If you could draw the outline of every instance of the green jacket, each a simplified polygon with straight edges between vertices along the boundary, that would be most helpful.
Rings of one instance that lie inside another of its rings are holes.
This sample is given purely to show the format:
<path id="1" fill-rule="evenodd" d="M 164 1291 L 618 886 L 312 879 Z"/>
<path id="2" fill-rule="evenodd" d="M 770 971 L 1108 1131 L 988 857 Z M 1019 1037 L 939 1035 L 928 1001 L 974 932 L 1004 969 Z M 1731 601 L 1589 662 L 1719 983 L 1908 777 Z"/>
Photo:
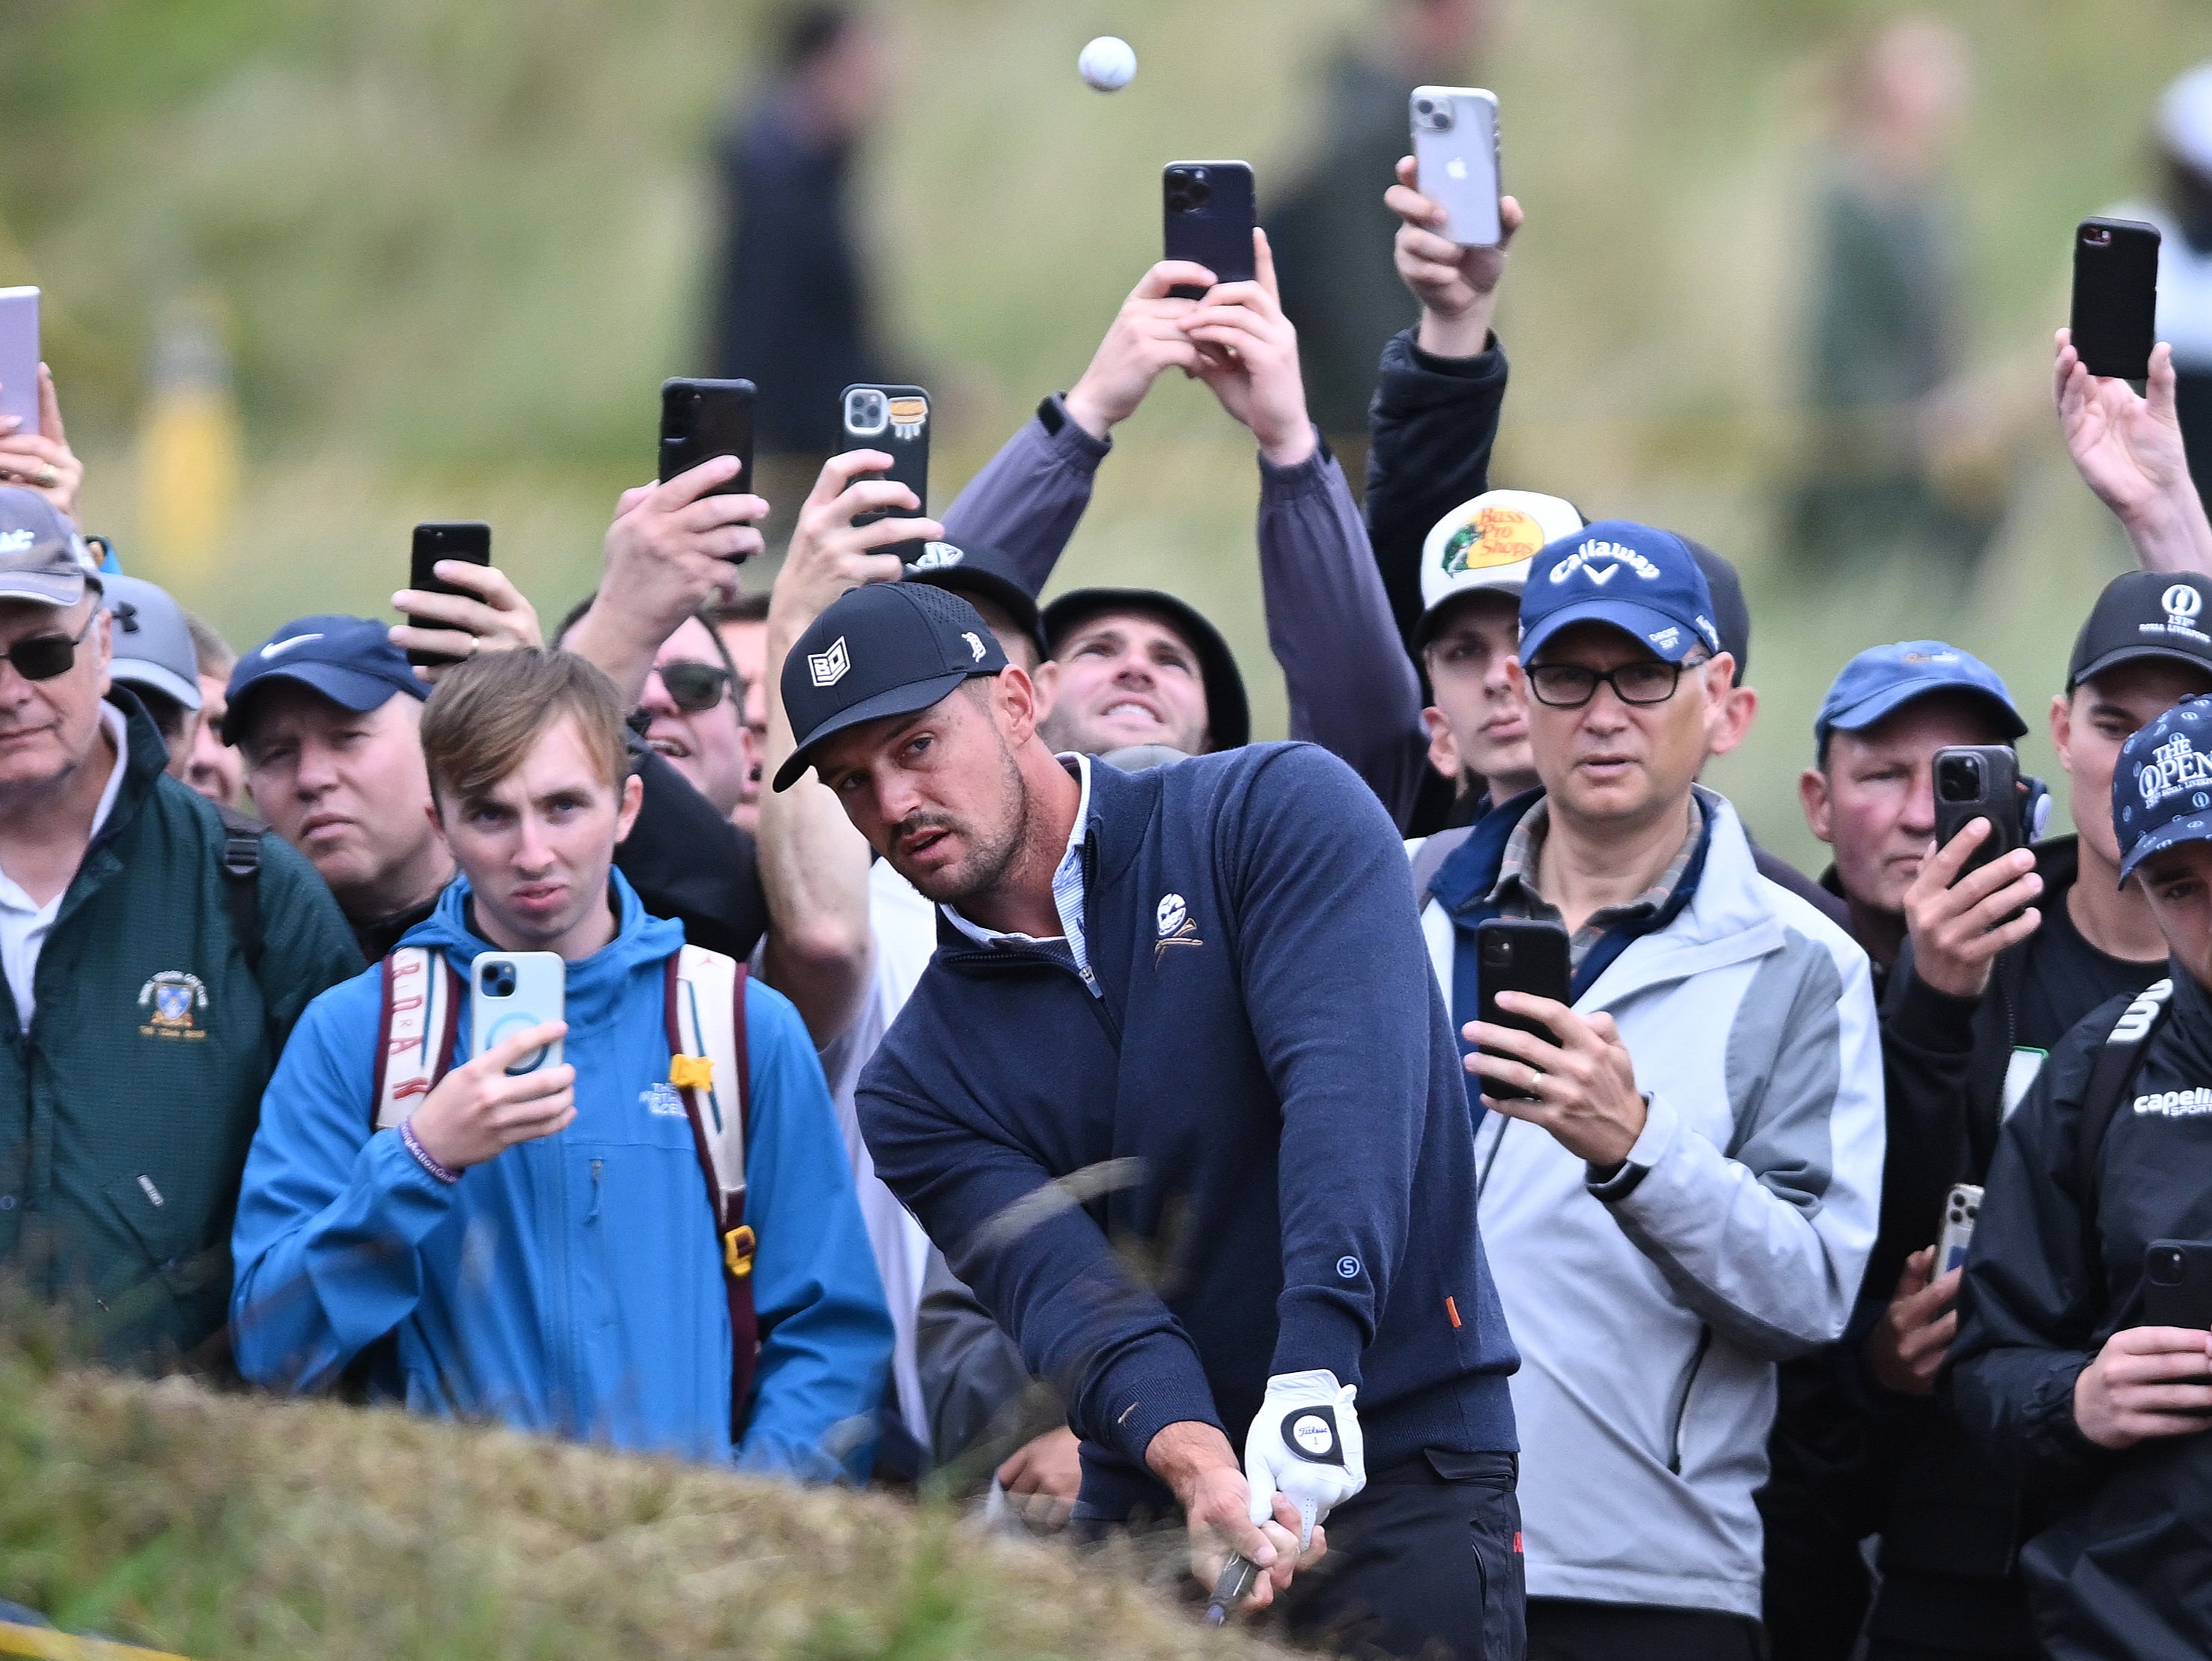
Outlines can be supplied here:
<path id="1" fill-rule="evenodd" d="M 149 1367 L 183 1354 L 204 1364 L 221 1364 L 231 1281 L 228 1242 L 240 1177 L 264 1086 L 294 1023 L 310 1000 L 362 967 L 349 928 L 325 884 L 302 857 L 273 834 L 261 837 L 258 892 L 261 956 L 257 976 L 238 937 L 222 863 L 227 834 L 216 808 L 162 771 L 167 755 L 156 730 L 133 699 L 114 696 L 127 716 L 129 757 L 111 815 L 71 882 L 36 966 L 34 1025 L 25 1035 L 5 979 L 0 979 L 0 1270 L 80 1313 L 83 1336 L 107 1360 Z"/>

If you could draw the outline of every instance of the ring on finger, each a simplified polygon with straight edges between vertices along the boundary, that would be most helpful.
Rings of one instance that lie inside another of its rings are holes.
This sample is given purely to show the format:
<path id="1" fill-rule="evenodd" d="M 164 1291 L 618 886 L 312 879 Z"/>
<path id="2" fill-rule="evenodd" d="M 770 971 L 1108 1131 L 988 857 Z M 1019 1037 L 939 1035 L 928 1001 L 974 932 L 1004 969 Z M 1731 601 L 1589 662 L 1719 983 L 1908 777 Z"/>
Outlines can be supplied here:
<path id="1" fill-rule="evenodd" d="M 1545 1075 L 1540 1068 L 1532 1065 L 1527 1068 L 1528 1076 L 1524 1087 L 1533 1092 L 1537 1089 Z"/>
<path id="2" fill-rule="evenodd" d="M 51 463 L 46 463 L 40 469 L 34 480 L 38 489 L 51 490 L 58 483 L 59 476 L 57 468 Z"/>

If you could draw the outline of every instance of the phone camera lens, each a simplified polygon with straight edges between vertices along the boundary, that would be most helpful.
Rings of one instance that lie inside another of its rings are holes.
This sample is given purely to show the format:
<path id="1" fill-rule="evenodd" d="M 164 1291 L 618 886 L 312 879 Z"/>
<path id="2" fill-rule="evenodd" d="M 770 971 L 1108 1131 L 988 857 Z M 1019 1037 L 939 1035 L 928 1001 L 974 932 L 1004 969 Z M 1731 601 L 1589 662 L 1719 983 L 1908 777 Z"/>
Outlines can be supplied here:
<path id="1" fill-rule="evenodd" d="M 512 965 L 495 964 L 486 966 L 481 978 L 482 989 L 486 995 L 499 998 L 510 997 L 515 990 L 516 982 Z"/>
<path id="2" fill-rule="evenodd" d="M 2177 1250 L 2171 1248 L 2155 1250 L 2151 1255 L 2148 1271 L 2148 1277 L 2154 1284 L 2164 1287 L 2178 1286 L 2182 1279 L 2182 1254 Z"/>
<path id="3" fill-rule="evenodd" d="M 1972 757 L 1952 757 L 1945 758 L 1939 770 L 1938 789 L 1942 799 L 1947 802 L 1964 803 L 1976 801 L 1981 794 L 1981 769 L 1979 760 Z"/>

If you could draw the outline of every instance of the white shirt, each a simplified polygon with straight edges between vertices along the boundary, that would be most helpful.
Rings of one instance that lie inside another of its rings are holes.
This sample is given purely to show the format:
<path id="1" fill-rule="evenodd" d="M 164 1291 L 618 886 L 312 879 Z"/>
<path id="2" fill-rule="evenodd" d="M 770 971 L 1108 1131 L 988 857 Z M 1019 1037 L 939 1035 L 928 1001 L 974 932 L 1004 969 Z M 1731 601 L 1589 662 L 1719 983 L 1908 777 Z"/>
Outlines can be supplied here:
<path id="1" fill-rule="evenodd" d="M 43 907 L 34 904 L 26 891 L 0 868 L 0 969 L 3 969 L 23 1033 L 29 1032 L 35 1013 L 35 974 L 40 955 L 66 897 L 67 887 Z M 129 759 L 127 726 L 120 709 L 105 702 L 100 705 L 101 726 L 115 747 L 114 760 L 96 807 L 87 846 L 97 840 L 112 810 Z"/>
<path id="2" fill-rule="evenodd" d="M 1086 833 L 1091 778 L 1091 757 L 1066 752 L 1054 757 L 1080 782 L 1080 794 L 1078 810 L 1063 856 L 1054 872 L 1051 884 L 1055 909 L 1063 927 L 1062 937 L 1084 983 L 1095 999 L 1103 995 L 1089 963 L 1084 922 L 1083 849 Z M 1003 944 L 1035 945 L 1042 943 L 1036 938 L 1016 933 L 989 930 L 975 925 L 949 904 L 940 907 L 945 916 L 963 934 L 980 946 L 994 946 Z"/>

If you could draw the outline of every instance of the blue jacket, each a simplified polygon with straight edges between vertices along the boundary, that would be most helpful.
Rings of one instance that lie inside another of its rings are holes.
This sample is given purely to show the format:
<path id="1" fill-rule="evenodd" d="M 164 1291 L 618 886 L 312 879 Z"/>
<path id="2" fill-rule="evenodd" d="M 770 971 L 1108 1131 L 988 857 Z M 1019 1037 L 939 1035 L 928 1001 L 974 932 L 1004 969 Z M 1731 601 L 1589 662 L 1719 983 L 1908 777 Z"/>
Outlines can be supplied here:
<path id="1" fill-rule="evenodd" d="M 376 968 L 317 998 L 299 1023 L 264 1096 L 233 1237 L 238 1276 L 231 1311 L 239 1365 L 249 1380 L 296 1390 L 326 1385 L 368 1346 L 392 1333 L 397 1354 L 380 1355 L 371 1388 L 422 1412 L 494 1415 L 516 1427 L 714 1462 L 730 1460 L 731 1333 L 718 1246 L 688 1119 L 649 1104 L 669 1074 L 663 965 L 683 942 L 680 924 L 648 916 L 618 872 L 619 934 L 607 947 L 567 967 L 565 1056 L 577 1068 L 575 1121 L 556 1135 L 517 1145 L 446 1186 L 421 1168 L 394 1133 L 372 1134 L 372 1082 L 381 993 Z M 841 1448 L 873 1440 L 854 1425 L 879 1405 L 892 1335 L 833 1109 L 811 1043 L 788 1001 L 754 980 L 746 991 L 750 1083 L 748 1218 L 759 1237 L 753 1278 L 763 1342 L 739 1464 L 814 1479 L 836 1475 Z M 442 949 L 462 976 L 486 944 L 467 927 L 467 882 L 458 879 L 405 943 Z M 465 1060 L 466 1003 L 454 1062 Z"/>
<path id="2" fill-rule="evenodd" d="M 1022 1348 L 1030 1368 L 1060 1386 L 1085 1445 L 1086 1512 L 1109 1517 L 1162 1497 L 1142 1459 L 1154 1433 L 1180 1420 L 1213 1423 L 1239 1441 L 1271 1375 L 1322 1367 L 1355 1385 L 1370 1473 L 1419 1456 L 1515 1448 L 1507 1378 L 1517 1364 L 1476 1232 L 1472 1128 L 1449 1020 L 1430 971 L 1401 843 L 1380 803 L 1346 764 L 1310 745 L 1260 745 L 1131 775 L 1094 765 L 1084 853 L 1087 952 L 1103 997 L 1092 997 L 1066 958 L 1042 950 L 982 947 L 950 933 L 862 1078 L 858 1108 L 877 1169 Z M 1085 1205 L 1017 1204 L 1050 1181 L 1112 1161 Z"/>

